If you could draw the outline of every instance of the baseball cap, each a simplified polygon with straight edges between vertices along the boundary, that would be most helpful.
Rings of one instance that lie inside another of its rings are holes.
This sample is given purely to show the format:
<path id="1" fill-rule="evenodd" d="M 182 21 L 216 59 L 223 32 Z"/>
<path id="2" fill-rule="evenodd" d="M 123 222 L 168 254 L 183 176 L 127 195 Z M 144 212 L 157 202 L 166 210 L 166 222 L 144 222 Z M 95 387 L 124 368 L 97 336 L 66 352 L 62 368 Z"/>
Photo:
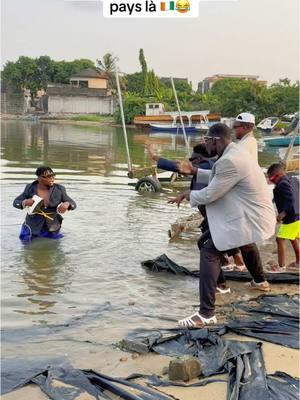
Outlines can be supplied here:
<path id="1" fill-rule="evenodd" d="M 255 116 L 253 114 L 246 112 L 242 113 L 240 113 L 236 118 L 235 120 L 241 122 L 255 124 Z"/>

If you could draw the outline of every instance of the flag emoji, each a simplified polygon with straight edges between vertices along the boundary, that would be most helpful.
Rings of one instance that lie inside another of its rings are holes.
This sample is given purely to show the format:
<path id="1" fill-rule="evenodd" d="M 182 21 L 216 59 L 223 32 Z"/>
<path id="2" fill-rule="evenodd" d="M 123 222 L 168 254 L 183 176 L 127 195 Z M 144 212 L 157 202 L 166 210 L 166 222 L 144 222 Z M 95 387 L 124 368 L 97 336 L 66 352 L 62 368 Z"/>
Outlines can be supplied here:
<path id="1" fill-rule="evenodd" d="M 171 2 L 161 2 L 160 5 L 160 10 L 163 11 L 175 10 L 175 2 L 173 1 L 169 1 Z"/>

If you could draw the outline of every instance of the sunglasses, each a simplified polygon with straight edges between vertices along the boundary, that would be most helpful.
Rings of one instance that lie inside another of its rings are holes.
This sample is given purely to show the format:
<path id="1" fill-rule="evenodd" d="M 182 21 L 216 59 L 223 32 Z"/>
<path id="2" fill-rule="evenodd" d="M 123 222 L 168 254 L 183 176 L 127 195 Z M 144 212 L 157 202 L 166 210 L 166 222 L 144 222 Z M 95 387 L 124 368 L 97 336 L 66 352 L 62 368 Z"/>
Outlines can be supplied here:
<path id="1" fill-rule="evenodd" d="M 217 140 L 221 139 L 221 137 L 213 136 L 203 136 L 203 140 L 206 142 L 207 142 L 214 139 Z"/>
<path id="2" fill-rule="evenodd" d="M 242 124 L 237 124 L 239 125 L 235 125 L 234 124 L 233 129 L 236 129 L 243 126 Z"/>
<path id="3" fill-rule="evenodd" d="M 54 178 L 55 176 L 55 174 L 53 173 L 46 175 L 41 175 L 40 177 L 45 179 Z"/>

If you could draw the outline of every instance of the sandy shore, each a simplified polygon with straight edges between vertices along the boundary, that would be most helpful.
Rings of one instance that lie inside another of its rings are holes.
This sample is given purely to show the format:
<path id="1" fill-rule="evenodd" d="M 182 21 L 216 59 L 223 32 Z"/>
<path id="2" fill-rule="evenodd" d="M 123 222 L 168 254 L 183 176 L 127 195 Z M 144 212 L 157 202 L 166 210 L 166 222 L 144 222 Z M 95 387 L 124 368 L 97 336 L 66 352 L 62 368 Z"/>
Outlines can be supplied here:
<path id="1" fill-rule="evenodd" d="M 155 374 L 167 379 L 167 376 L 163 376 L 163 369 L 169 365 L 171 357 L 158 355 L 153 353 L 137 355 L 125 352 L 113 346 L 95 346 L 90 343 L 80 344 L 80 348 L 74 348 L 74 352 L 68 356 L 71 363 L 75 368 L 86 369 L 92 369 L 112 376 L 121 377 L 126 377 L 132 373 L 151 374 Z M 283 371 L 295 377 L 299 377 L 299 366 L 300 360 L 298 350 L 292 349 L 267 342 L 263 342 L 263 352 L 267 373 L 273 373 L 276 371 Z M 220 382 L 209 384 L 203 387 L 195 388 L 171 387 L 158 388 L 159 390 L 174 397 L 179 400 L 197 400 L 209 398 L 211 400 L 219 400 L 226 399 L 227 387 L 226 383 Z M 217 296 L 217 315 L 221 323 L 226 319 L 226 309 L 230 309 L 226 305 L 249 296 L 253 297 L 262 293 L 251 291 L 248 292 L 243 289 L 243 283 L 239 282 L 229 282 L 232 289 L 232 295 Z M 28 386 L 2 396 L 3 400 L 18 400 L 22 399 L 39 400 L 47 399 L 48 397 L 40 391 L 38 387 L 34 385 L 28 385 Z M 272 286 L 271 294 L 284 294 L 282 293 L 294 294 L 298 293 L 298 285 L 289 285 L 281 284 Z M 251 341 L 259 341 L 259 340 L 244 336 L 239 336 L 232 333 L 228 333 L 224 337 L 232 340 Z M 51 347 L 51 342 L 45 342 L 44 346 Z M 221 375 L 222 378 L 227 379 L 227 375 Z M 61 354 L 52 354 L 57 356 Z"/>

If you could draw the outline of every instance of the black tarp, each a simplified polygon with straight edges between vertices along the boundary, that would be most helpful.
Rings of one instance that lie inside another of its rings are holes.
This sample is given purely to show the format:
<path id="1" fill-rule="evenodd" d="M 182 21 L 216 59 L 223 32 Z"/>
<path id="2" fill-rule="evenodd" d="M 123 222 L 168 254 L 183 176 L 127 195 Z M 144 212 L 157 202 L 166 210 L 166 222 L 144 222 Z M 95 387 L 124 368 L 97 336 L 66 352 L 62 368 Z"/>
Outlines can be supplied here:
<path id="1" fill-rule="evenodd" d="M 120 342 L 124 348 L 129 343 L 128 350 L 134 350 L 135 337 L 138 346 L 142 342 L 146 349 L 165 355 L 174 356 L 188 355 L 198 357 L 202 366 L 202 373 L 206 378 L 218 374 L 228 373 L 228 391 L 227 398 L 231 400 L 252 400 L 256 398 L 260 400 L 269 400 L 274 399 L 283 400 L 298 399 L 299 381 L 283 373 L 268 376 L 265 369 L 261 343 L 232 340 L 224 340 L 221 336 L 224 332 L 224 327 L 213 327 L 202 329 L 182 329 L 146 331 L 136 331 L 130 334 L 127 339 Z M 152 377 L 149 382 L 155 386 L 167 386 L 173 383 Z M 195 385 L 202 386 L 210 382 L 206 379 L 202 379 Z M 223 380 L 213 379 L 213 382 Z"/>
<path id="2" fill-rule="evenodd" d="M 1 395 L 30 383 L 34 383 L 38 385 L 43 392 L 50 398 L 54 400 L 76 400 L 80 398 L 86 398 L 98 400 L 103 399 L 111 399 L 111 396 L 107 396 L 107 392 L 116 394 L 119 398 L 127 400 L 171 400 L 171 397 L 158 392 L 159 391 L 135 383 L 125 379 L 111 377 L 92 370 L 85 370 L 75 369 L 68 362 L 59 363 L 59 359 L 55 360 L 39 360 L 10 359 L 2 361 L 1 380 Z M 53 363 L 49 367 L 49 362 Z"/>
<path id="3" fill-rule="evenodd" d="M 169 258 L 164 254 L 154 259 L 141 262 L 141 265 L 149 270 L 156 272 L 164 272 L 176 274 L 181 274 L 194 277 L 199 278 L 199 270 L 195 270 L 191 271 L 184 267 L 177 264 Z M 299 284 L 299 273 L 285 273 L 265 273 L 266 279 L 271 283 L 280 283 Z M 252 279 L 251 275 L 247 272 L 229 271 L 231 272 L 222 272 L 227 280 L 240 281 L 249 281 Z"/>
<path id="4" fill-rule="evenodd" d="M 283 295 L 262 295 L 257 298 L 250 301 L 235 304 L 234 306 L 242 310 L 250 316 L 246 319 L 240 320 L 233 318 L 227 323 L 227 328 L 235 333 L 257 338 L 263 340 L 295 349 L 299 348 L 299 295 L 289 296 L 285 294 Z"/>

